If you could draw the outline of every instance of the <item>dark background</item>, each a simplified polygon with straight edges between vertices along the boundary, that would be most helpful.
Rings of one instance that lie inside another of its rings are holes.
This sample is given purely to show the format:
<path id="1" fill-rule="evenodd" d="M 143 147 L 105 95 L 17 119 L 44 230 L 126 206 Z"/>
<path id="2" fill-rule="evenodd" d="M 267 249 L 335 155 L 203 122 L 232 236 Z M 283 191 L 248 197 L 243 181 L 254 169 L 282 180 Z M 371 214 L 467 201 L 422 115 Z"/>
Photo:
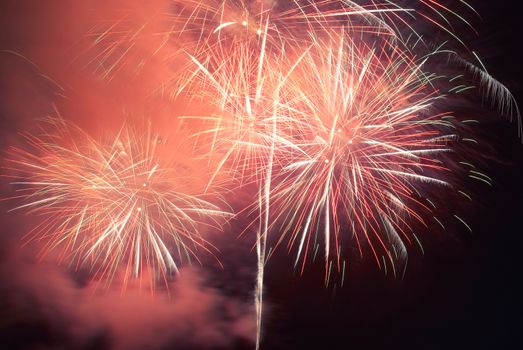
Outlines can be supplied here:
<path id="1" fill-rule="evenodd" d="M 521 348 L 523 329 L 523 290 L 521 286 L 523 242 L 521 224 L 523 209 L 523 146 L 517 136 L 516 125 L 505 121 L 487 122 L 483 127 L 490 135 L 490 142 L 494 145 L 486 171 L 493 179 L 493 187 L 478 187 L 474 192 L 475 206 L 467 214 L 467 219 L 474 231 L 471 235 L 465 229 L 442 238 L 431 240 L 425 247 L 425 255 L 414 251 L 404 279 L 393 279 L 369 264 L 362 263 L 350 269 L 344 288 L 324 287 L 324 270 L 320 267 L 309 267 L 303 276 L 297 276 L 288 265 L 283 254 L 276 255 L 269 263 L 266 274 L 266 291 L 267 308 L 262 349 L 510 349 Z M 521 27 L 522 17 L 517 1 L 479 2 L 472 3 L 483 17 L 474 23 L 480 34 L 479 38 L 470 40 L 469 46 L 480 53 L 490 73 L 510 88 L 519 103 L 523 105 L 523 43 Z M 75 349 L 76 344 L 43 318 L 12 323 L 8 319 L 14 316 L 4 308 L 0 312 L 0 349 Z M 90 349 L 112 348 L 102 337 L 91 342 Z M 15 34 L 2 25 L 2 43 L 8 43 Z M 240 341 L 223 347 L 253 348 Z M 9 119 L 2 115 L 2 127 L 7 130 Z M 186 347 L 174 344 L 165 349 L 182 349 Z M 7 18 L 10 6 L 0 7 Z M 9 280 L 1 280 L 0 284 L 9 285 Z"/>

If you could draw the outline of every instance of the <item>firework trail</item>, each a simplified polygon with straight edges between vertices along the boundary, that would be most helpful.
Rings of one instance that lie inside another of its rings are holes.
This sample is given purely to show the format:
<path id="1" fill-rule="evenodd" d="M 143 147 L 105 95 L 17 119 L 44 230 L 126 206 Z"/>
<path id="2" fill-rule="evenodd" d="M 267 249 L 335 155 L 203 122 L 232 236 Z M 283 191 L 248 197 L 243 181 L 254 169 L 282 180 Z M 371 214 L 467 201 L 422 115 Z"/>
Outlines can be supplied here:
<path id="1" fill-rule="evenodd" d="M 203 116 L 183 117 L 202 120 L 208 126 L 194 136 L 205 139 L 204 143 L 210 144 L 209 158 L 218 158 L 218 165 L 214 176 L 223 171 L 228 172 L 233 179 L 238 179 L 240 184 L 255 183 L 259 187 L 260 218 L 257 232 L 256 249 L 258 260 L 258 272 L 255 295 L 257 319 L 257 348 L 259 347 L 263 298 L 263 274 L 265 262 L 266 246 L 269 224 L 270 193 L 273 163 L 281 158 L 280 150 L 286 145 L 291 146 L 281 132 L 289 123 L 289 111 L 279 101 L 279 92 L 292 69 L 284 76 L 275 68 L 278 60 L 266 58 L 266 47 L 267 31 L 260 38 L 260 48 L 254 57 L 251 43 L 240 42 L 235 44 L 222 56 L 216 53 L 210 54 L 202 60 L 190 55 L 194 65 L 189 78 L 180 89 L 180 93 L 186 90 L 188 95 L 205 100 L 213 106 L 217 113 Z"/>
<path id="2" fill-rule="evenodd" d="M 16 148 L 11 150 L 9 162 L 11 168 L 23 176 L 26 180 L 12 183 L 20 188 L 18 198 L 23 198 L 25 202 L 14 210 L 24 209 L 43 217 L 42 222 L 29 234 L 27 238 L 46 242 L 44 252 L 60 248 L 60 258 L 91 266 L 95 275 L 112 279 L 121 265 L 125 265 L 124 278 L 125 285 L 131 277 L 143 277 L 149 268 L 156 278 L 165 278 L 178 271 L 179 262 L 198 258 L 197 253 L 203 251 L 212 253 L 213 247 L 198 233 L 206 226 L 219 226 L 221 219 L 230 215 L 207 200 L 188 185 L 190 165 L 175 161 L 172 155 L 172 145 L 158 135 L 154 135 L 150 128 L 135 128 L 125 125 L 116 136 L 108 142 L 99 142 L 76 127 L 58 118 L 47 119 L 41 136 L 25 136 L 30 149 Z M 170 251 L 178 252 L 175 258 Z"/>

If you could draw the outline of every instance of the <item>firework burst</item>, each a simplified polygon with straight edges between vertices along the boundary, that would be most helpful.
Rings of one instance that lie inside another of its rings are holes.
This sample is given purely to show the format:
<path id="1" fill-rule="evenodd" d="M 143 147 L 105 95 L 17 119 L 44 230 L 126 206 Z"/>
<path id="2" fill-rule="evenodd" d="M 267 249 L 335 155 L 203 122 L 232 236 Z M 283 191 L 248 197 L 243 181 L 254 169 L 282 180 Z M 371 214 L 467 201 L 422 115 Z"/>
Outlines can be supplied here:
<path id="1" fill-rule="evenodd" d="M 184 260 L 198 259 L 198 251 L 212 253 L 213 248 L 199 232 L 206 226 L 218 227 L 221 220 L 230 215 L 197 193 L 188 176 L 192 173 L 190 163 L 175 160 L 167 140 L 153 134 L 149 127 L 137 129 L 126 125 L 110 142 L 99 142 L 77 128 L 59 119 L 49 119 L 41 137 L 26 135 L 29 150 L 19 148 L 11 150 L 10 167 L 25 178 L 12 184 L 20 187 L 18 197 L 26 201 L 14 210 L 26 209 L 32 214 L 37 214 L 44 219 L 30 234 L 28 238 L 46 242 L 44 252 L 59 248 L 61 259 L 67 259 L 90 266 L 96 275 L 111 279 L 121 266 L 125 266 L 124 279 L 126 283 L 132 277 L 141 277 L 147 268 L 151 269 L 156 277 L 167 277 L 178 270 L 178 264 Z"/>
<path id="2" fill-rule="evenodd" d="M 394 267 L 394 261 L 405 259 L 406 249 L 403 241 L 413 241 L 408 218 L 423 222 L 418 210 L 429 209 L 416 199 L 422 183 L 446 185 L 445 177 L 447 169 L 443 166 L 439 155 L 450 151 L 451 143 L 455 138 L 450 124 L 441 118 L 447 114 L 434 112 L 436 103 L 441 97 L 432 84 L 432 77 L 424 73 L 424 61 L 419 62 L 395 46 L 375 48 L 340 35 L 329 40 L 317 41 L 291 75 L 286 85 L 286 95 L 292 110 L 296 111 L 293 143 L 301 152 L 290 149 L 286 164 L 281 169 L 272 192 L 274 206 L 284 210 L 274 210 L 285 223 L 279 241 L 290 231 L 289 247 L 297 246 L 296 263 L 310 251 L 312 241 L 323 242 L 326 263 L 332 256 L 337 256 L 338 267 L 341 250 L 340 237 L 342 223 L 349 227 L 362 255 L 361 240 L 366 241 L 372 250 L 378 264 L 383 264 L 376 249 L 382 249 Z M 316 238 L 317 232 L 324 238 Z"/>
<path id="3" fill-rule="evenodd" d="M 293 124 L 293 112 L 280 98 L 280 93 L 293 69 L 293 66 L 283 73 L 276 68 L 284 63 L 283 58 L 267 57 L 262 49 L 256 57 L 251 50 L 243 45 L 239 45 L 234 48 L 234 54 L 220 57 L 211 54 L 203 62 L 192 56 L 191 79 L 184 80 L 184 86 L 180 88 L 179 93 L 201 101 L 210 106 L 211 113 L 181 117 L 185 119 L 199 120 L 200 131 L 193 135 L 209 146 L 208 157 L 219 159 L 217 173 L 225 169 L 242 183 L 259 182 L 272 160 L 278 162 L 282 157 L 281 151 L 288 147 L 293 147 L 288 136 Z M 300 62 L 301 56 L 294 61 L 294 67 Z M 269 156 L 276 151 L 277 156 Z"/>

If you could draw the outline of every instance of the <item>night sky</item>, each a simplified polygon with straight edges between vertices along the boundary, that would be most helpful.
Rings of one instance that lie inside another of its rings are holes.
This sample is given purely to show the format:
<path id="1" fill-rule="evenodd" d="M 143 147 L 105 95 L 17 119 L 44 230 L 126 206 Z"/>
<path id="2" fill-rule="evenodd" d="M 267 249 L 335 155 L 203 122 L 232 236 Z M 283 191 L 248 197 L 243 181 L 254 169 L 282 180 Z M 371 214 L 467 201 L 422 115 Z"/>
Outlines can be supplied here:
<path id="1" fill-rule="evenodd" d="M 482 121 L 479 132 L 489 146 L 483 154 L 484 168 L 493 181 L 493 187 L 471 184 L 470 189 L 475 201 L 461 208 L 474 232 L 456 225 L 446 232 L 423 233 L 424 253 L 412 248 L 404 278 L 395 279 L 379 270 L 369 258 L 352 262 L 342 288 L 337 280 L 325 286 L 323 264 L 309 264 L 302 276 L 293 270 L 290 257 L 284 249 L 276 253 L 267 264 L 265 286 L 266 306 L 261 349 L 520 349 L 523 328 L 522 271 L 523 148 L 515 123 L 494 115 Z M 150 293 L 131 288 L 123 295 L 120 288 L 92 290 L 85 273 L 53 263 L 51 259 L 37 260 L 37 247 L 29 245 L 23 247 L 20 238 L 35 219 L 20 213 L 7 213 L 12 203 L 0 200 L 0 349 L 252 349 L 255 325 L 251 294 L 254 286 L 255 260 L 249 239 L 223 237 L 215 240 L 223 255 L 223 267 L 184 267 L 179 278 L 172 282 L 170 298 L 160 289 L 153 298 Z M 79 56 L 83 33 L 93 15 L 83 16 L 89 8 L 103 8 L 100 1 L 71 1 L 68 6 L 59 1 L 2 0 L 0 7 L 0 149 L 16 144 L 18 131 L 34 131 L 36 119 L 57 109 L 87 129 L 100 126 L 91 119 L 97 115 L 116 115 L 121 102 L 138 96 L 148 89 L 138 77 L 129 88 L 125 80 L 113 82 L 109 89 L 100 81 L 90 80 L 88 69 L 71 74 Z M 472 22 L 480 37 L 470 36 L 467 44 L 480 54 L 489 72 L 510 88 L 519 104 L 523 104 L 523 59 L 521 15 L 516 1 L 483 2 L 469 1 L 483 17 Z M 11 197 L 13 189 L 8 180 L 0 179 L 0 197 Z M 125 108 L 142 109 L 139 96 Z M 117 125 L 120 120 L 116 117 L 106 117 L 105 125 Z M 161 116 L 166 113 L 166 106 L 160 105 L 154 111 Z M 448 208 L 455 208 L 455 198 L 448 196 Z M 108 100 L 105 94 L 115 91 L 117 96 Z"/>

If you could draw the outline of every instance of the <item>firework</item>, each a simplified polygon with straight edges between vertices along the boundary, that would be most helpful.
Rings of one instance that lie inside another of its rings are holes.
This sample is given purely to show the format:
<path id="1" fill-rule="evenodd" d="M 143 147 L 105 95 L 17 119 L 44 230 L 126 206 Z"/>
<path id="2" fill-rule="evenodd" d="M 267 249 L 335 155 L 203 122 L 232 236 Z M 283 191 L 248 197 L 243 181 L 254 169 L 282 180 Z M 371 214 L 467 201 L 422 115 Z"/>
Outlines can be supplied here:
<path id="1" fill-rule="evenodd" d="M 290 232 L 289 247 L 297 246 L 296 263 L 309 252 L 312 239 L 318 232 L 322 237 L 317 240 L 323 242 L 326 263 L 334 254 L 339 262 L 342 223 L 349 227 L 361 253 L 361 239 L 365 240 L 372 250 L 378 264 L 382 264 L 376 246 L 385 251 L 393 266 L 395 260 L 405 258 L 406 250 L 403 240 L 413 240 L 408 231 L 410 218 L 423 222 L 419 209 L 427 209 L 417 198 L 418 187 L 423 183 L 444 186 L 447 169 L 441 163 L 441 154 L 450 151 L 451 141 L 456 138 L 451 125 L 442 118 L 447 115 L 434 107 L 441 96 L 431 83 L 433 78 L 424 73 L 424 61 L 419 62 L 395 46 L 375 48 L 340 35 L 336 38 L 317 43 L 307 54 L 291 75 L 286 85 L 287 98 L 293 103 L 292 109 L 300 112 L 295 118 L 298 122 L 294 128 L 293 143 L 301 152 L 294 151 L 287 157 L 288 163 L 281 168 L 276 187 L 272 191 L 274 205 L 285 209 L 277 211 L 284 224 L 280 241 Z"/>
<path id="2" fill-rule="evenodd" d="M 259 216 L 248 226 L 256 228 L 257 275 L 255 297 L 257 320 L 257 349 L 260 344 L 264 270 L 267 244 L 284 245 L 295 254 L 294 264 L 303 270 L 307 257 L 323 250 L 327 279 L 333 266 L 342 271 L 353 241 L 361 257 L 367 247 L 380 267 L 390 267 L 396 277 L 406 265 L 408 245 L 419 243 L 414 226 L 427 226 L 426 216 L 432 216 L 430 194 L 452 185 L 454 164 L 446 154 L 458 151 L 457 142 L 474 140 L 458 136 L 460 117 L 453 118 L 450 96 L 472 89 L 468 75 L 473 75 L 487 97 L 497 103 L 502 112 L 520 115 L 508 89 L 488 75 L 476 53 L 469 51 L 454 27 L 475 31 L 462 13 L 475 13 L 474 9 L 461 0 L 451 7 L 441 0 L 395 1 L 261 0 L 171 0 L 167 8 L 152 11 L 151 17 L 132 11 L 122 13 L 118 20 L 92 28 L 96 53 L 89 62 L 103 78 L 110 78 L 126 65 L 139 72 L 150 61 L 159 67 L 152 76 L 161 80 L 159 91 L 174 100 L 181 99 L 195 109 L 180 118 L 193 126 L 192 137 L 213 168 L 205 192 L 210 196 L 217 178 L 227 173 L 236 188 L 256 188 L 249 208 Z M 199 227 L 217 223 L 228 214 L 184 185 L 178 171 L 186 167 L 161 154 L 162 140 L 126 127 L 111 143 L 96 141 L 81 132 L 75 131 L 80 137 L 70 135 L 70 128 L 55 121 L 56 131 L 41 138 L 27 137 L 37 154 L 17 149 L 12 164 L 30 180 L 18 183 L 27 203 L 20 206 L 48 217 L 35 231 L 35 236 L 47 239 L 47 249 L 65 246 L 69 258 L 95 266 L 101 274 L 114 275 L 118 264 L 125 263 L 126 278 L 139 275 L 145 263 L 163 275 L 176 270 L 177 260 L 197 258 L 197 251 L 212 251 L 212 247 L 198 232 Z M 461 57 L 451 45 L 457 43 L 481 68 Z M 489 183 L 489 178 L 474 168 L 470 177 Z M 446 44 L 431 41 L 439 33 Z M 470 229 L 466 222 L 455 214 L 455 219 Z"/>
<path id="3" fill-rule="evenodd" d="M 295 265 L 301 260 L 303 269 L 307 256 L 323 246 L 327 279 L 333 260 L 341 271 L 341 258 L 350 248 L 350 240 L 354 239 L 360 255 L 369 247 L 378 265 L 399 275 L 406 266 L 408 244 L 420 243 L 414 232 L 414 221 L 426 227 L 425 218 L 431 209 L 425 204 L 425 194 L 449 185 L 445 154 L 452 151 L 457 137 L 453 124 L 446 118 L 450 113 L 438 104 L 445 95 L 438 81 L 441 77 L 430 72 L 430 65 L 443 49 L 427 42 L 412 22 L 421 20 L 464 44 L 453 32 L 449 15 L 469 24 L 453 10 L 436 1 L 421 1 L 412 7 L 402 7 L 393 2 L 311 1 L 296 2 L 252 1 L 227 1 L 205 2 L 192 1 L 180 3 L 172 18 L 176 36 L 182 38 L 183 51 L 189 61 L 180 74 L 174 74 L 171 90 L 176 97 L 182 94 L 211 104 L 217 112 L 194 118 L 206 121 L 206 127 L 196 135 L 209 145 L 209 156 L 219 158 L 217 173 L 225 169 L 244 182 L 254 182 L 258 186 L 257 205 L 259 212 L 256 247 L 258 270 L 255 298 L 257 310 L 257 347 L 259 347 L 263 298 L 263 278 L 269 232 L 278 231 L 275 240 L 276 247 L 287 240 L 287 246 L 296 250 Z M 473 11 L 465 2 L 460 6 Z"/>
<path id="4" fill-rule="evenodd" d="M 213 248 L 199 232 L 206 226 L 218 227 L 221 220 L 229 215 L 196 191 L 188 177 L 194 168 L 191 164 L 174 158 L 172 144 L 154 133 L 148 127 L 137 129 L 126 124 L 110 142 L 97 141 L 76 127 L 59 119 L 48 119 L 41 136 L 25 135 L 29 148 L 16 148 L 11 151 L 10 164 L 25 180 L 12 183 L 19 188 L 19 196 L 25 202 L 14 210 L 26 209 L 30 213 L 42 217 L 41 223 L 29 234 L 28 238 L 45 242 L 44 252 L 58 249 L 61 259 L 66 259 L 90 266 L 94 274 L 111 279 L 121 266 L 125 266 L 124 281 L 144 275 L 147 268 L 153 271 L 156 278 L 177 272 L 179 263 L 184 260 L 198 259 L 198 253 L 204 251 L 212 254 Z"/>
<path id="5" fill-rule="evenodd" d="M 426 197 L 444 187 L 451 187 L 446 154 L 455 150 L 457 130 L 449 118 L 452 112 L 442 107 L 446 94 L 468 86 L 450 87 L 440 82 L 442 75 L 432 72 L 433 67 L 458 61 L 453 50 L 426 40 L 418 29 L 420 20 L 433 31 L 440 31 L 464 46 L 464 42 L 452 31 L 453 17 L 470 27 L 469 22 L 454 10 L 437 1 L 419 1 L 411 7 L 402 7 L 394 2 L 308 1 L 277 2 L 273 1 L 219 1 L 210 3 L 191 2 L 175 15 L 183 30 L 178 32 L 190 45 L 183 50 L 190 61 L 172 89 L 177 97 L 182 91 L 193 98 L 210 102 L 218 112 L 203 117 L 210 125 L 197 135 L 210 135 L 210 156 L 220 157 L 218 172 L 227 169 L 246 182 L 253 176 L 258 187 L 257 206 L 259 214 L 256 247 L 258 266 L 256 292 L 257 322 L 257 347 L 259 347 L 263 296 L 263 279 L 268 234 L 276 230 L 275 247 L 287 240 L 287 247 L 296 251 L 295 264 L 304 267 L 307 256 L 314 255 L 323 247 L 327 279 L 334 262 L 340 272 L 346 264 L 340 260 L 348 252 L 353 238 L 361 257 L 365 248 L 370 249 L 378 265 L 386 270 L 388 265 L 395 276 L 401 274 L 406 266 L 408 245 L 419 244 L 414 225 L 426 226 L 425 217 L 432 217 Z M 481 79 L 487 90 L 494 91 L 502 109 L 514 108 L 513 101 L 506 88 L 483 72 Z M 462 0 L 459 5 L 467 11 L 475 11 Z M 470 62 L 466 70 L 479 71 Z"/>
<path id="6" fill-rule="evenodd" d="M 253 57 L 251 48 L 242 45 L 234 46 L 233 55 L 217 58 L 214 54 L 201 61 L 193 57 L 192 79 L 184 81 L 185 85 L 179 90 L 187 96 L 204 102 L 210 106 L 211 113 L 181 117 L 199 121 L 200 131 L 194 134 L 205 144 L 210 145 L 208 154 L 210 158 L 219 158 L 217 172 L 226 169 L 231 175 L 242 183 L 259 182 L 272 160 L 278 162 L 284 156 L 280 151 L 288 147 L 293 148 L 288 136 L 292 129 L 294 112 L 280 98 L 280 93 L 293 69 L 293 67 L 282 73 L 276 68 L 284 63 L 283 58 L 265 57 L 265 51 L 259 51 L 259 55 Z M 294 67 L 298 65 L 301 56 L 294 61 Z M 271 156 L 275 151 L 277 156 Z"/>

